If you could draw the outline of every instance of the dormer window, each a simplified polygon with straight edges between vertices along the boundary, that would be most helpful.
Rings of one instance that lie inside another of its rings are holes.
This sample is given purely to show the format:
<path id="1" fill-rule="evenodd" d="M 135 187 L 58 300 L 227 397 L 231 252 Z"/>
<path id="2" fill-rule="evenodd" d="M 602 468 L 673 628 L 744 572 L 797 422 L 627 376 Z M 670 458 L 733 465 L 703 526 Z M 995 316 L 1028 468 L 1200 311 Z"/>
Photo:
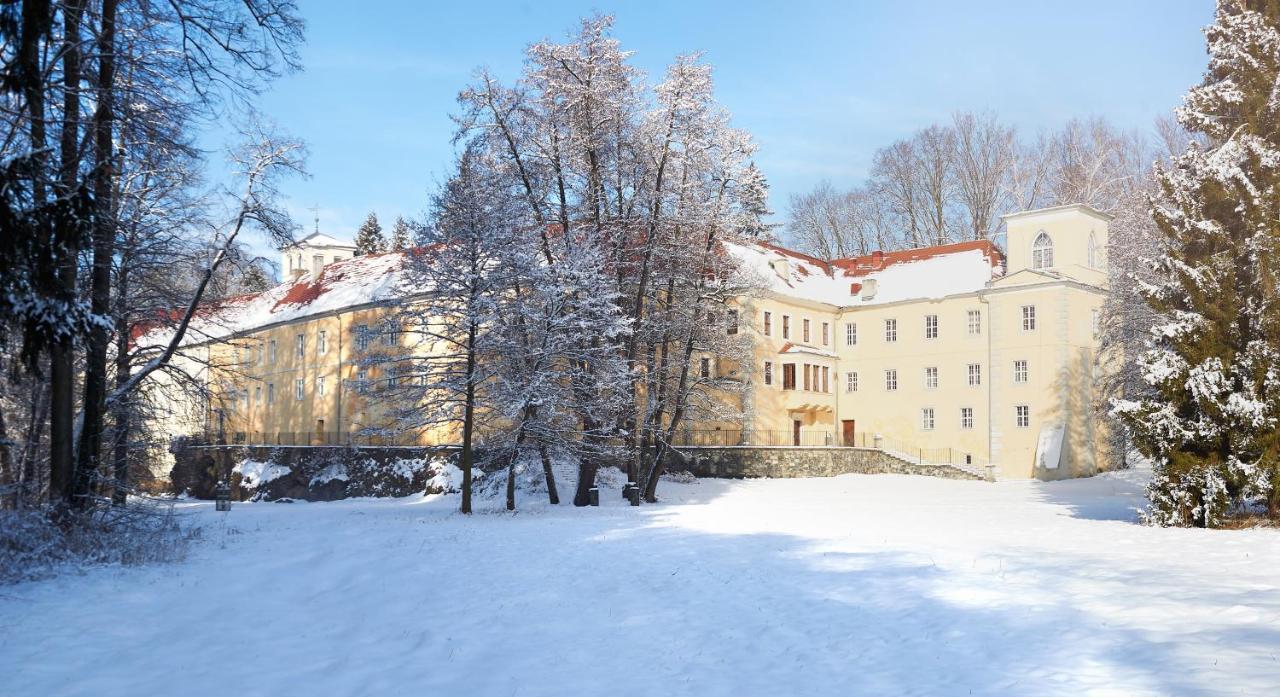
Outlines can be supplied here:
<path id="1" fill-rule="evenodd" d="M 1034 241 L 1032 248 L 1032 269 L 1047 269 L 1052 267 L 1054 262 L 1053 255 L 1053 243 L 1050 237 L 1044 232 L 1040 232 Z"/>

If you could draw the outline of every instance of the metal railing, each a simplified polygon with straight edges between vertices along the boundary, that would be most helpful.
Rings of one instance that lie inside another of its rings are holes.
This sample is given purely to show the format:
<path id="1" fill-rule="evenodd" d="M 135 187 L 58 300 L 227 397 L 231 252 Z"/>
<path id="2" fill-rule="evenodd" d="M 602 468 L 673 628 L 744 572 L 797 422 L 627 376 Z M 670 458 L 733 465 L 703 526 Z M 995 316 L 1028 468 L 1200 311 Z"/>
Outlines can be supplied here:
<path id="1" fill-rule="evenodd" d="M 412 433 L 392 434 L 364 434 L 344 432 L 317 431 L 313 432 L 234 432 L 225 434 L 227 444 L 236 445 L 269 446 L 426 446 L 443 444 L 427 442 L 417 434 Z M 207 434 L 206 443 L 215 444 L 219 442 L 217 434 Z"/>
<path id="2" fill-rule="evenodd" d="M 791 430 L 721 430 L 687 430 L 677 432 L 672 444 L 677 447 L 746 446 L 800 446 L 804 447 L 827 446 L 835 446 L 837 443 L 834 432 L 822 430 L 801 430 L 798 434 Z"/>
<path id="3" fill-rule="evenodd" d="M 877 434 L 858 433 L 849 438 L 831 431 L 801 429 L 798 439 L 794 430 L 747 430 L 717 429 L 713 430 L 687 430 L 678 432 L 671 445 L 678 447 L 708 447 L 747 446 L 770 447 L 802 446 L 813 447 L 857 447 L 881 450 L 914 464 L 941 464 L 975 467 L 979 465 L 971 452 L 947 446 L 926 447 L 913 443 L 883 437 Z"/>

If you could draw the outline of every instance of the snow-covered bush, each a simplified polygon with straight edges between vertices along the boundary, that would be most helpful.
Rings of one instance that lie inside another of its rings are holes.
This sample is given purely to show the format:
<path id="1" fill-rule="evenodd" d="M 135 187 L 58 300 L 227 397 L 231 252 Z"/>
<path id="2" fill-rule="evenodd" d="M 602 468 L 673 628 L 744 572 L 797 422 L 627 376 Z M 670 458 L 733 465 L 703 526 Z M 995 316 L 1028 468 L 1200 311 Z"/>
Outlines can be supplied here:
<path id="1" fill-rule="evenodd" d="M 185 557 L 190 541 L 198 533 L 198 529 L 186 529 L 180 525 L 171 505 L 161 501 L 137 500 L 124 507 L 110 507 L 81 512 L 50 508 L 0 511 L 0 585 L 39 579 L 54 575 L 60 571 L 91 565 L 111 564 L 130 565 L 179 561 Z"/>

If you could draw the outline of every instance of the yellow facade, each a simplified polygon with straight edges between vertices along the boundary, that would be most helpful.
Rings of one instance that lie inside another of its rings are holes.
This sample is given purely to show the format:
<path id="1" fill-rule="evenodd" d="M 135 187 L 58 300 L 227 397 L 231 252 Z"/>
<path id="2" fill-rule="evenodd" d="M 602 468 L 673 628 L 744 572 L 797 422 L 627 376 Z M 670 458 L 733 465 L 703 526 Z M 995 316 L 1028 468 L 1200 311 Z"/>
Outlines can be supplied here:
<path id="1" fill-rule="evenodd" d="M 750 330 L 757 333 L 759 372 L 752 391 L 752 421 L 744 426 L 748 442 L 755 433 L 798 432 L 800 445 L 848 444 L 889 449 L 922 460 L 975 466 L 994 465 L 996 475 L 1008 478 L 1057 478 L 1094 473 L 1104 466 L 1101 426 L 1094 418 L 1098 314 L 1106 294 L 1105 251 L 1108 217 L 1085 206 L 1068 206 L 1006 216 L 1009 251 L 1004 274 L 970 293 L 856 306 L 817 303 L 777 293 L 749 301 Z M 801 380 L 790 390 L 781 377 L 784 371 L 801 371 L 808 363 L 831 373 L 830 385 L 806 389 Z M 1032 254 L 1035 241 L 1042 233 L 1052 244 L 1052 259 L 1042 251 L 1039 269 Z M 811 328 L 807 341 L 803 333 L 805 321 Z"/>

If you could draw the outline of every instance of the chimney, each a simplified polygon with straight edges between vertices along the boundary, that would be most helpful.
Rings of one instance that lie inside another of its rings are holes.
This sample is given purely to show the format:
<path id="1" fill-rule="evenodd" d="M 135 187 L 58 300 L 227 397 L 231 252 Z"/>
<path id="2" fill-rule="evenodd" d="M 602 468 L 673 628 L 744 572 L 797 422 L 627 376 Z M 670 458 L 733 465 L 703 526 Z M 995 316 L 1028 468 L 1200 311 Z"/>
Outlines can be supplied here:
<path id="1" fill-rule="evenodd" d="M 861 291 L 861 300 L 866 301 L 874 299 L 877 289 L 877 280 L 873 278 L 864 280 Z"/>
<path id="2" fill-rule="evenodd" d="M 790 280 L 789 275 L 789 261 L 784 257 L 779 257 L 769 261 L 771 267 L 778 276 L 784 280 Z"/>
<path id="3" fill-rule="evenodd" d="M 881 250 L 874 250 L 871 255 L 873 265 L 878 269 L 882 267 L 884 262 L 884 252 Z"/>

